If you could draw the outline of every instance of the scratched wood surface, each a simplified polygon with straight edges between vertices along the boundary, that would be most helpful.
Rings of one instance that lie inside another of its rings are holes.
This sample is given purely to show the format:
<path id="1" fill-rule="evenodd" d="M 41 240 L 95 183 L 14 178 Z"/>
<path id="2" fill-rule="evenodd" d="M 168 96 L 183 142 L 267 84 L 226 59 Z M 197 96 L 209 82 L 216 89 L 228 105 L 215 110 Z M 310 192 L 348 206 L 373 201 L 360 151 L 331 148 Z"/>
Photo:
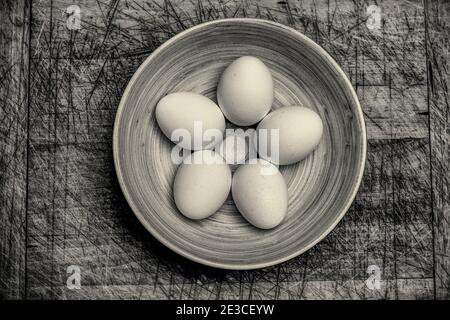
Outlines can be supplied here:
<path id="1" fill-rule="evenodd" d="M 7 1 L 0 1 L 0 8 L 0 298 L 20 298 L 24 296 L 25 289 L 26 223 L 27 136 L 28 80 L 29 20 L 29 7 L 25 2 Z"/>
<path id="2" fill-rule="evenodd" d="M 434 240 L 435 260 L 435 291 L 437 297 L 450 298 L 450 261 L 449 257 L 450 251 L 450 195 L 449 191 L 450 171 L 449 145 L 450 139 L 449 114 L 450 110 L 449 88 L 450 82 L 449 74 L 450 42 L 450 2 L 441 1 L 427 3 L 426 9 L 426 32 L 427 64 L 428 98 L 430 125 L 430 141 L 431 145 L 430 154 L 432 174 L 431 179 L 432 183 Z"/>
<path id="3" fill-rule="evenodd" d="M 450 5 L 444 1 L 377 1 L 382 13 L 382 24 L 379 30 L 368 30 L 366 9 L 372 1 L 328 0 L 287 1 L 208 1 L 118 0 L 76 1 L 82 12 L 80 30 L 69 30 L 66 9 L 74 2 L 65 0 L 34 0 L 1 7 L 1 39 L 8 44 L 0 49 L 1 92 L 0 127 L 1 174 L 0 207 L 0 294 L 7 298 L 55 299 L 112 298 L 143 299 L 217 298 L 258 299 L 374 299 L 425 299 L 450 297 L 450 229 L 448 151 L 449 134 L 448 125 L 448 52 Z M 305 254 L 275 267 L 243 272 L 218 270 L 193 263 L 173 253 L 157 242 L 139 223 L 124 200 L 115 176 L 112 157 L 112 130 L 115 113 L 123 90 L 140 63 L 159 45 L 180 31 L 198 23 L 224 17 L 256 17 L 278 21 L 301 31 L 325 48 L 342 67 L 355 87 L 364 112 L 368 134 L 368 157 L 363 182 L 355 202 L 343 220 L 327 238 Z M 381 290 L 369 290 L 364 283 L 369 265 L 377 265 L 381 270 Z M 81 289 L 67 289 L 67 268 L 75 264 L 81 269 Z"/>

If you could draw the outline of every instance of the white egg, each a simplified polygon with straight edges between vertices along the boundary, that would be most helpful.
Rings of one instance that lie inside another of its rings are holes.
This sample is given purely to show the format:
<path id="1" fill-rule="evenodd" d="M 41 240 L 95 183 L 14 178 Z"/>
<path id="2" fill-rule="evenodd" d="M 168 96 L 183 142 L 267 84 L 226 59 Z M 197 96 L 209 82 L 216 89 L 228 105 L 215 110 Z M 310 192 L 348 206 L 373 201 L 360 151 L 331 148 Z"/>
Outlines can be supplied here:
<path id="1" fill-rule="evenodd" d="M 288 200 L 287 187 L 284 179 L 276 166 L 262 159 L 255 160 L 256 163 L 245 164 L 239 167 L 234 174 L 232 184 L 232 195 L 237 208 L 240 212 L 250 223 L 259 228 L 266 229 L 270 229 L 279 225 L 286 216 Z"/>
<path id="2" fill-rule="evenodd" d="M 274 89 L 272 76 L 270 71 L 260 59 L 249 56 L 245 56 L 236 60 L 226 68 L 219 81 L 217 92 L 218 103 L 226 118 L 234 124 L 242 126 L 248 126 L 258 122 L 270 111 L 274 97 Z"/>
<path id="3" fill-rule="evenodd" d="M 312 110 L 304 107 L 295 106 L 279 108 L 270 113 L 261 121 L 257 127 L 257 147 L 259 155 L 263 158 L 275 164 L 284 165 L 292 164 L 303 159 L 311 153 L 317 146 L 321 140 L 323 133 L 323 125 L 320 116 Z"/>
<path id="4" fill-rule="evenodd" d="M 225 201 L 230 191 L 232 177 L 231 170 L 220 155 L 210 150 L 201 150 L 193 153 L 185 159 L 178 169 L 175 176 L 173 187 L 174 198 L 176 206 L 183 215 L 191 219 L 203 219 L 208 217 L 215 213 L 222 205 Z"/>
<path id="5" fill-rule="evenodd" d="M 244 135 L 236 134 L 231 134 L 226 136 L 226 137 L 219 146 L 219 154 L 226 160 L 227 164 L 231 164 L 235 165 L 244 163 L 248 153 L 248 144 L 246 140 Z"/>
<path id="6" fill-rule="evenodd" d="M 155 113 L 157 122 L 163 133 L 171 140 L 182 148 L 192 150 L 209 149 L 222 141 L 223 133 L 225 129 L 225 119 L 219 107 L 211 100 L 199 94 L 188 92 L 176 92 L 163 97 L 157 104 Z"/>

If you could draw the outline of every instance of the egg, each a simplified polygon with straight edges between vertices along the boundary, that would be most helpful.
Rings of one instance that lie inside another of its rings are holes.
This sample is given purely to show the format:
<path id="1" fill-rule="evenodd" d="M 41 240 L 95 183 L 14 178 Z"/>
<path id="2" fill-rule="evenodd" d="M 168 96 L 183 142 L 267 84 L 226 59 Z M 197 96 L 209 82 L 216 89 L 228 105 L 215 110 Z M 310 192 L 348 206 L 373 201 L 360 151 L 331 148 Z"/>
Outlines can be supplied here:
<path id="1" fill-rule="evenodd" d="M 235 133 L 226 136 L 225 138 L 219 146 L 218 150 L 220 155 L 226 160 L 227 164 L 237 165 L 238 164 L 242 164 L 245 162 L 248 152 L 248 144 L 243 134 Z"/>
<path id="2" fill-rule="evenodd" d="M 260 157 L 265 159 L 275 164 L 284 165 L 292 164 L 301 160 L 307 156 L 317 147 L 321 140 L 323 133 L 323 125 L 320 116 L 312 110 L 305 107 L 293 106 L 288 107 L 283 107 L 272 112 L 265 117 L 257 126 L 257 149 Z"/>
<path id="3" fill-rule="evenodd" d="M 175 92 L 164 97 L 157 103 L 155 114 L 158 125 L 164 134 L 172 141 L 185 149 L 193 150 L 208 149 L 213 147 L 222 141 L 223 133 L 225 129 L 225 119 L 219 107 L 211 100 L 199 94 L 188 92 Z"/>
<path id="4" fill-rule="evenodd" d="M 260 59 L 249 56 L 245 56 L 236 60 L 228 66 L 221 76 L 218 86 L 217 93 L 217 97 L 218 103 L 223 113 L 228 120 L 237 125 L 244 126 L 252 125 L 260 121 L 270 110 L 274 99 L 274 88 L 272 76 L 270 71 Z"/>
<path id="5" fill-rule="evenodd" d="M 270 229 L 275 227 L 281 223 L 285 217 L 287 212 L 288 198 L 287 186 L 283 177 L 276 166 L 262 159 L 254 159 L 254 161 L 241 166 L 234 173 L 232 184 L 232 196 L 236 206 L 246 220 L 256 227 L 263 229 Z"/>
<path id="6" fill-rule="evenodd" d="M 201 150 L 193 153 L 184 159 L 183 163 L 179 167 L 176 173 L 173 185 L 173 192 L 175 204 L 181 213 L 188 218 L 197 220 L 206 218 L 212 215 L 220 208 L 227 198 L 230 191 L 232 176 L 231 171 L 229 167 L 221 156 L 215 152 L 210 150 Z"/>

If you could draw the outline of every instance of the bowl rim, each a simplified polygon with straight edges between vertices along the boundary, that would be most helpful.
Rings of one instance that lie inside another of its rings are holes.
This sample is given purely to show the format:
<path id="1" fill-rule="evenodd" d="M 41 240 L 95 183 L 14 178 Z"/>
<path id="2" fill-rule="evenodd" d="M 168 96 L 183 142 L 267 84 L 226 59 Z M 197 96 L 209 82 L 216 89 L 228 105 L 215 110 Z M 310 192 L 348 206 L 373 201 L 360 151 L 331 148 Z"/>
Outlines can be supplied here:
<path id="1" fill-rule="evenodd" d="M 354 200 L 362 180 L 365 166 L 367 149 L 367 139 L 366 128 L 362 109 L 359 100 L 351 82 L 336 61 L 330 56 L 326 50 L 302 33 L 290 27 L 280 23 L 268 20 L 255 18 L 225 18 L 207 22 L 196 25 L 181 32 L 172 37 L 161 45 L 148 56 L 135 72 L 128 83 L 120 101 L 115 118 L 113 133 L 113 155 L 116 174 L 121 188 L 127 202 L 138 219 L 151 235 L 164 245 L 173 251 L 190 260 L 211 267 L 230 270 L 247 270 L 258 269 L 275 265 L 282 263 L 300 255 L 310 249 L 325 238 L 337 225 L 348 211 Z M 147 65 L 151 63 L 159 53 L 187 34 L 203 28 L 229 22 L 236 23 L 264 24 L 274 27 L 281 28 L 290 33 L 318 51 L 321 56 L 330 63 L 338 74 L 340 80 L 342 80 L 349 89 L 356 108 L 355 112 L 361 127 L 361 138 L 362 142 L 361 151 L 361 159 L 358 166 L 359 171 L 354 185 L 346 204 L 332 224 L 313 241 L 306 246 L 284 257 L 271 261 L 260 263 L 246 263 L 242 264 L 238 263 L 218 263 L 202 258 L 198 257 L 167 241 L 164 236 L 157 232 L 145 218 L 138 207 L 133 201 L 123 176 L 120 165 L 119 142 L 119 129 L 123 111 L 131 89 Z"/>

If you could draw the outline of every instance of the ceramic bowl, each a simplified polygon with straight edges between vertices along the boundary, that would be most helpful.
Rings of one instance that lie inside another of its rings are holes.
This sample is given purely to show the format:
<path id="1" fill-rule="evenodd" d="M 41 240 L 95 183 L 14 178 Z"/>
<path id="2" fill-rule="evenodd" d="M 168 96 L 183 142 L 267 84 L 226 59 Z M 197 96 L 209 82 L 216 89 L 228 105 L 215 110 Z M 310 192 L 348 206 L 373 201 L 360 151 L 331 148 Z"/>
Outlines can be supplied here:
<path id="1" fill-rule="evenodd" d="M 253 269 L 277 264 L 299 255 L 315 245 L 333 229 L 349 208 L 361 183 L 366 153 L 366 135 L 362 111 L 353 87 L 342 70 L 324 49 L 302 34 L 284 25 L 260 19 L 224 19 L 198 25 L 180 33 L 163 44 L 146 59 L 131 79 L 120 102 L 115 122 L 113 148 L 116 171 L 123 193 L 136 216 L 151 234 L 169 248 L 183 256 L 202 264 L 225 269 Z M 233 60 L 245 54 L 260 58 L 272 72 L 275 88 L 274 109 L 290 105 L 301 105 L 315 110 L 322 118 L 324 125 L 324 135 L 318 148 L 304 160 L 293 165 L 279 167 L 287 183 L 289 200 L 287 217 L 279 226 L 271 230 L 261 230 L 252 226 L 239 214 L 230 195 L 220 210 L 209 218 L 201 221 L 188 220 L 178 211 L 173 201 L 172 184 L 177 167 L 171 160 L 171 151 L 174 145 L 163 135 L 155 120 L 155 108 L 159 100 L 170 92 L 190 91 L 202 94 L 216 101 L 216 89 L 220 75 Z"/>

